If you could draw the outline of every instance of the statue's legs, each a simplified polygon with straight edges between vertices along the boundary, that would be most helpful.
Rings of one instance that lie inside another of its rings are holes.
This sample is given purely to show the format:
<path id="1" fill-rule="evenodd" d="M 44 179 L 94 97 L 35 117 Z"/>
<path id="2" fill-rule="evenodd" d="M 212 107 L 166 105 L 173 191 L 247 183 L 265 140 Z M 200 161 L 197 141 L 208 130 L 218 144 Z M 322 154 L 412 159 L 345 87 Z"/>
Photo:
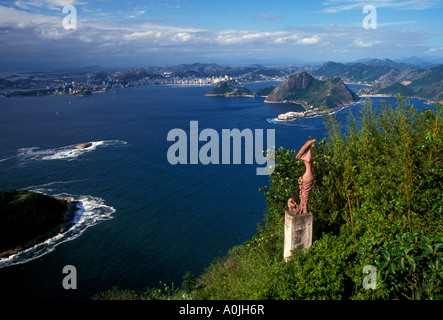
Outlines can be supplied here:
<path id="1" fill-rule="evenodd" d="M 313 182 L 313 179 L 307 180 L 309 181 L 304 181 L 302 177 L 299 178 L 300 190 L 300 214 L 304 214 L 308 213 L 307 206 L 307 205 L 311 191 Z M 300 181 L 301 179 L 302 183 L 300 185 Z"/>

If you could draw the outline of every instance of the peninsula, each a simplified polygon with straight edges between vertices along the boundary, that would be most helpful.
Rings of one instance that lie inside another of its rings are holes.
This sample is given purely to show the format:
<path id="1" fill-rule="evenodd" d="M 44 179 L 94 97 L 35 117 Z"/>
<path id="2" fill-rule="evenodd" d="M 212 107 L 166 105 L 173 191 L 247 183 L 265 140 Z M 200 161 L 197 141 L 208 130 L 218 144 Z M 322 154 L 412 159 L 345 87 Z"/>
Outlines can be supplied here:
<path id="1" fill-rule="evenodd" d="M 306 72 L 301 72 L 291 76 L 281 83 L 276 87 L 267 87 L 259 90 L 254 93 L 243 87 L 237 87 L 230 85 L 228 81 L 220 83 L 213 89 L 204 95 L 209 96 L 238 97 L 264 97 L 266 103 L 292 103 L 301 105 L 306 110 L 301 112 L 290 112 L 277 116 L 281 120 L 290 120 L 299 117 L 303 117 L 332 112 L 337 110 L 345 106 L 353 104 L 360 100 L 358 96 L 348 88 L 340 78 L 336 77 L 325 81 L 316 79 Z"/>
<path id="2" fill-rule="evenodd" d="M 68 230 L 72 227 L 75 214 L 78 202 L 73 201 L 68 197 L 58 197 L 54 198 L 43 194 L 24 190 L 12 190 L 10 191 L 0 191 L 0 258 L 4 258 L 22 251 Z"/>
<path id="3" fill-rule="evenodd" d="M 341 79 L 337 77 L 324 81 L 316 79 L 306 72 L 302 72 L 295 75 L 291 76 L 279 85 L 269 94 L 265 100 L 268 103 L 294 103 L 299 104 L 305 109 L 306 113 L 316 114 L 334 111 L 351 104 L 357 102 L 360 98 L 345 85 Z M 301 116 L 297 114 L 296 116 Z"/>

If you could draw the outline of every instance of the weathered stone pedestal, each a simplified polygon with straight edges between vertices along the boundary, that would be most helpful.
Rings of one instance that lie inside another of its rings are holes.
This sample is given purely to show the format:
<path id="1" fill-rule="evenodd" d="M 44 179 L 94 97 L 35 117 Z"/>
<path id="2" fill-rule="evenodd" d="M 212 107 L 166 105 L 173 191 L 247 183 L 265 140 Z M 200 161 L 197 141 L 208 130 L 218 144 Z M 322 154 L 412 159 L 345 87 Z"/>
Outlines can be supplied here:
<path id="1" fill-rule="evenodd" d="M 307 250 L 312 244 L 312 213 L 293 215 L 288 211 L 285 211 L 285 219 L 284 252 L 284 258 L 286 262 L 292 255 L 292 251 L 303 250 L 301 249 Z"/>

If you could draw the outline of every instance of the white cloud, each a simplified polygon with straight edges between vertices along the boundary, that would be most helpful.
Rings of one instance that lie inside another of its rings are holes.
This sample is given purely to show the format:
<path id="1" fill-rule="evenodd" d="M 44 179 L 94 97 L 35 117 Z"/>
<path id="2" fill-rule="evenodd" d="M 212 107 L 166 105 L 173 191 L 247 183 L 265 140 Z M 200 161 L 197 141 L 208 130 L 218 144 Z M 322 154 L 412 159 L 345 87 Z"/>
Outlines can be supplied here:
<path id="1" fill-rule="evenodd" d="M 316 44 L 320 41 L 320 37 L 317 35 L 313 35 L 315 36 L 307 37 L 303 38 L 298 40 L 297 42 L 298 44 L 309 45 Z"/>
<path id="2" fill-rule="evenodd" d="M 274 42 L 278 36 L 281 36 L 287 34 L 287 32 L 281 31 L 268 31 L 264 32 L 254 31 L 224 30 L 226 31 L 214 31 L 215 37 L 215 42 L 219 44 L 228 45 L 237 44 L 260 43 L 267 43 Z M 210 37 L 208 40 L 211 41 Z"/>
<path id="3" fill-rule="evenodd" d="M 128 34 L 126 34 L 123 36 L 125 40 L 131 40 L 144 38 L 152 36 L 153 32 L 154 31 L 149 30 L 148 31 L 140 32 L 135 32 Z"/>
<path id="4" fill-rule="evenodd" d="M 173 42 L 174 41 L 183 42 L 187 42 L 191 37 L 191 35 L 189 33 L 185 32 L 180 32 L 178 33 L 172 37 Z"/>
<path id="5" fill-rule="evenodd" d="M 379 40 L 371 41 L 359 39 L 355 39 L 353 43 L 356 47 L 365 48 L 369 48 L 377 44 L 379 44 L 383 42 Z"/>
<path id="6" fill-rule="evenodd" d="M 4 6 L 0 6 L 0 25 L 6 26 L 9 25 L 19 25 L 23 27 L 30 24 L 37 24 L 54 22 L 55 21 L 54 17 L 47 16 L 39 14 L 32 14 L 22 10 L 16 10 L 16 9 Z"/>
<path id="7" fill-rule="evenodd" d="M 70 5 L 79 5 L 86 4 L 85 2 L 81 2 L 77 0 L 22 0 L 20 1 L 15 1 L 14 4 L 17 7 L 27 10 L 31 10 L 34 8 L 45 8 L 53 10 L 59 10 L 65 6 Z"/>

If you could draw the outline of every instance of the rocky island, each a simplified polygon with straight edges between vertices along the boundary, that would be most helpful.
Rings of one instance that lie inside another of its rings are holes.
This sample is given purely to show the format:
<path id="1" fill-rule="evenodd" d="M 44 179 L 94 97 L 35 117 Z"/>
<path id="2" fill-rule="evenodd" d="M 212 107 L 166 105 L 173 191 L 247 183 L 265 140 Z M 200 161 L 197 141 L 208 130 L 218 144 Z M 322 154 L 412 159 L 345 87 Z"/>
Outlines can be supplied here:
<path id="1" fill-rule="evenodd" d="M 307 116 L 330 112 L 337 110 L 345 106 L 350 105 L 361 99 L 345 85 L 341 79 L 337 77 L 324 81 L 316 79 L 304 71 L 295 75 L 291 76 L 274 89 L 266 98 L 264 102 L 271 103 L 293 103 L 300 104 L 305 110 L 305 112 L 292 112 L 287 118 L 279 117 L 280 120 L 285 120 L 296 117 Z"/>
<path id="2" fill-rule="evenodd" d="M 83 143 L 75 146 L 75 149 L 84 149 L 88 148 L 92 146 L 92 143 L 90 142 L 86 142 L 88 143 Z"/>
<path id="3" fill-rule="evenodd" d="M 4 258 L 22 251 L 68 230 L 72 227 L 75 214 L 78 202 L 73 201 L 68 197 L 58 197 L 54 198 L 43 194 L 24 190 L 12 190 L 10 191 L 0 191 L 0 258 Z"/>

